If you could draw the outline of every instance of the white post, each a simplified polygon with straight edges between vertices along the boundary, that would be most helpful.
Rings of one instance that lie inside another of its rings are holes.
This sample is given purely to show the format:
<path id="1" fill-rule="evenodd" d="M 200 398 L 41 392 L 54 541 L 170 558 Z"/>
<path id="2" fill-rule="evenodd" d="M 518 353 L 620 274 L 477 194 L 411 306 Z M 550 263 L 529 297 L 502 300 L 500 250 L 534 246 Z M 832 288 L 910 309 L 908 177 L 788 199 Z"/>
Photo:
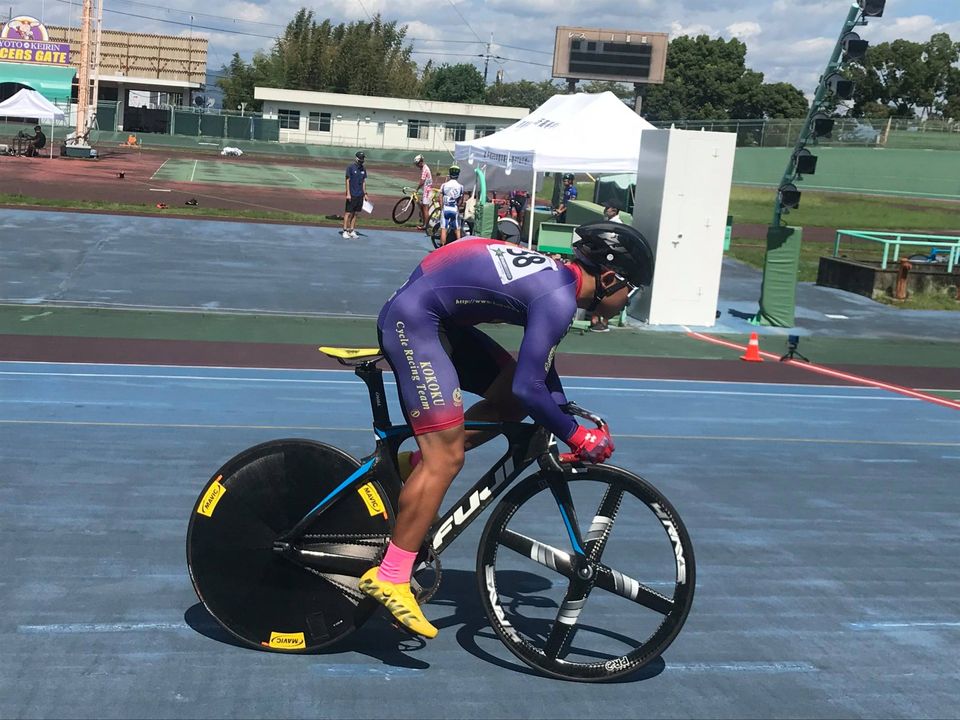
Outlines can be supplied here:
<path id="1" fill-rule="evenodd" d="M 536 169 L 533 167 L 533 173 L 532 188 L 528 204 L 530 211 L 530 219 L 528 231 L 528 249 L 532 249 L 533 230 L 535 214 L 535 196 L 537 173 Z"/>

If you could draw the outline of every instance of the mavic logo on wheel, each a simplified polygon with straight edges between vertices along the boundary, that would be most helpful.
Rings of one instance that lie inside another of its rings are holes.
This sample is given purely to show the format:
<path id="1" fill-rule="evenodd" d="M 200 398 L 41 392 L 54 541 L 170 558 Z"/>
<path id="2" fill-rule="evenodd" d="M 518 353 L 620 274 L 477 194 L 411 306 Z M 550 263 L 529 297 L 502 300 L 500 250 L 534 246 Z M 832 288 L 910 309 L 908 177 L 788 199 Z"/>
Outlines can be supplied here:
<path id="1" fill-rule="evenodd" d="M 653 503 L 652 508 L 664 526 L 673 545 L 675 553 L 677 566 L 677 583 L 684 584 L 686 579 L 685 562 L 682 544 L 673 522 L 670 517 L 661 507 L 658 503 Z"/>
<path id="2" fill-rule="evenodd" d="M 215 507 L 226 492 L 226 488 L 219 481 L 223 476 L 218 476 L 205 493 L 197 509 L 198 513 L 207 517 L 212 517 Z"/>
<path id="3" fill-rule="evenodd" d="M 271 648 L 285 650 L 301 649 L 306 648 L 304 632 L 292 633 L 283 633 L 271 632 L 270 638 L 268 642 L 261 644 Z"/>
<path id="4" fill-rule="evenodd" d="M 494 567 L 491 565 L 486 565 L 484 571 L 485 583 L 490 604 L 503 630 L 513 641 L 518 642 L 522 641 L 520 637 L 506 618 L 502 607 L 500 603 L 496 589 L 494 575 Z"/>
<path id="5" fill-rule="evenodd" d="M 371 516 L 382 515 L 386 518 L 387 514 L 382 499 L 372 483 L 367 483 L 359 488 L 358 492 L 365 504 Z"/>

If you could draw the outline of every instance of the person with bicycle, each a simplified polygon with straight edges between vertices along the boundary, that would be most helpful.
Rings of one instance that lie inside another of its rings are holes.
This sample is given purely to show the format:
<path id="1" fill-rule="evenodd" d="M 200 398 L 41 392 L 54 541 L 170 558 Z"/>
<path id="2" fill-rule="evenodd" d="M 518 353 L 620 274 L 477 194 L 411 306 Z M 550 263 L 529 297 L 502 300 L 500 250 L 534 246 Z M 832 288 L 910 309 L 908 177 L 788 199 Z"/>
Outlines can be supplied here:
<path id="1" fill-rule="evenodd" d="M 574 175 L 571 173 L 565 173 L 562 177 L 563 186 L 560 206 L 554 209 L 553 213 L 558 223 L 565 223 L 567 210 L 570 202 L 577 199 L 577 189 L 574 183 Z"/>
<path id="2" fill-rule="evenodd" d="M 423 155 L 417 154 L 414 159 L 415 166 L 420 169 L 420 180 L 416 190 L 421 193 L 421 224 L 417 226 L 417 230 L 423 230 L 428 226 L 430 211 L 433 199 L 433 180 L 431 171 L 429 167 L 426 163 Z"/>
<path id="3" fill-rule="evenodd" d="M 440 246 L 446 245 L 448 232 L 452 232 L 454 240 L 460 240 L 460 216 L 459 207 L 463 193 L 463 187 L 459 180 L 460 170 L 459 166 L 454 165 L 449 168 L 449 179 L 441 185 L 440 190 L 442 209 L 440 235 Z"/>
<path id="4" fill-rule="evenodd" d="M 465 451 L 490 438 L 479 431 L 465 432 L 464 419 L 486 421 L 518 421 L 528 415 L 570 446 L 581 460 L 597 463 L 610 458 L 615 446 L 606 426 L 586 429 L 562 409 L 567 402 L 553 361 L 558 344 L 566 334 L 578 307 L 612 318 L 625 307 L 631 289 L 649 285 L 653 275 L 653 255 L 643 235 L 628 225 L 600 222 L 578 228 L 573 261 L 564 263 L 527 249 L 484 238 L 471 238 L 445 246 L 426 257 L 383 307 L 377 321 L 380 346 L 395 375 L 403 413 L 414 431 L 419 450 L 401 460 L 401 474 L 406 477 L 399 499 L 395 529 L 383 560 L 360 578 L 359 589 L 382 603 L 407 629 L 432 639 L 438 630 L 425 618 L 409 587 L 413 564 L 450 484 L 463 466 Z M 524 332 L 517 359 L 475 326 L 488 321 L 523 326 Z M 462 391 L 480 395 L 483 399 L 464 412 Z"/>

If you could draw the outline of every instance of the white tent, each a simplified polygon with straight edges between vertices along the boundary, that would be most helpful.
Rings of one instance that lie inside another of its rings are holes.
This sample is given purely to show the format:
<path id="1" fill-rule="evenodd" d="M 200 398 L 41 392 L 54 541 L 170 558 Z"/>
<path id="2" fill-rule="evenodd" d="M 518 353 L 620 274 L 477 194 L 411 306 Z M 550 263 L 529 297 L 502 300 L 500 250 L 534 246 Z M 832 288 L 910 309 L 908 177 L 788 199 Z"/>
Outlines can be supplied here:
<path id="1" fill-rule="evenodd" d="M 455 146 L 455 158 L 458 163 L 487 165 L 489 186 L 535 186 L 537 174 L 550 172 L 635 173 L 638 168 L 641 132 L 654 127 L 629 108 L 610 91 L 598 94 L 580 93 L 569 95 L 555 95 L 525 118 L 495 134 L 467 142 L 458 142 Z M 501 168 L 503 173 L 489 173 L 489 168 Z M 529 229 L 532 240 L 532 221 Z"/>
<path id="2" fill-rule="evenodd" d="M 51 136 L 48 140 L 51 159 L 53 150 L 53 122 L 65 120 L 65 114 L 41 94 L 31 89 L 24 88 L 0 104 L 0 117 L 38 118 L 39 121 L 50 120 Z"/>

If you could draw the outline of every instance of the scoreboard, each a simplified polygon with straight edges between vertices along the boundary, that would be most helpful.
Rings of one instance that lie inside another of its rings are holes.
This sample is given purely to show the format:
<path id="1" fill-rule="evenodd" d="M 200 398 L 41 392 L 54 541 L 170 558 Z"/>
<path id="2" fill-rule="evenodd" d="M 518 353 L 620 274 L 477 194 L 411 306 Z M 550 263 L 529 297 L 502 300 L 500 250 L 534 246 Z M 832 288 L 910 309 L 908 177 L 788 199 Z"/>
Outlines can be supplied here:
<path id="1" fill-rule="evenodd" d="M 602 80 L 649 84 L 663 84 L 668 38 L 666 33 L 557 26 L 552 72 L 554 78 Z"/>

